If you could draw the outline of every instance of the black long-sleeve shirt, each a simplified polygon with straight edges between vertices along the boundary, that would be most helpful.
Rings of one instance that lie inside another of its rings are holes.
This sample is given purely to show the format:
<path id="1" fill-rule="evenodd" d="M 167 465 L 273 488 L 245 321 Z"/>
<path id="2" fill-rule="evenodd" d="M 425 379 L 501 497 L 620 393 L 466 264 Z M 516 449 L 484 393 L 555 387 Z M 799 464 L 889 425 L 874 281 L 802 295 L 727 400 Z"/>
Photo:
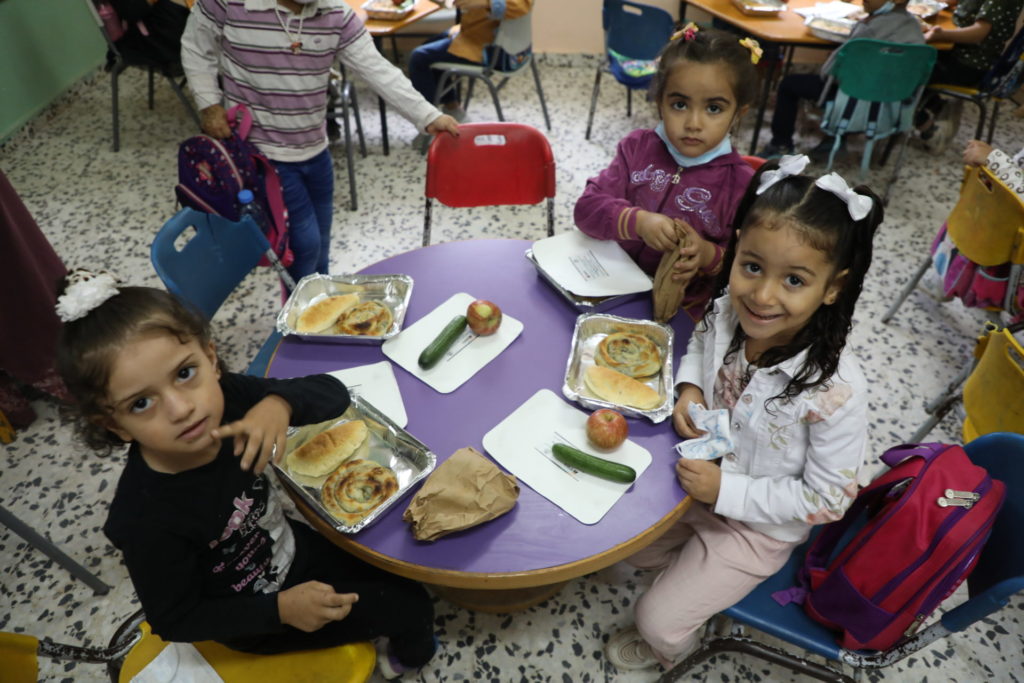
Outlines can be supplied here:
<path id="1" fill-rule="evenodd" d="M 266 477 L 240 468 L 240 458 L 233 455 L 233 439 L 225 439 L 214 462 L 176 474 L 154 472 L 144 461 L 136 442 L 130 447 L 126 466 L 118 483 L 103 532 L 120 551 L 153 632 L 170 641 L 231 640 L 283 631 L 277 607 L 277 593 L 295 554 L 295 538 Z M 227 373 L 220 381 L 225 397 L 224 425 L 242 418 L 250 408 L 271 393 L 284 398 L 292 408 L 291 425 L 302 425 L 324 421 L 345 412 L 351 400 L 345 386 L 327 374 L 281 381 Z"/>

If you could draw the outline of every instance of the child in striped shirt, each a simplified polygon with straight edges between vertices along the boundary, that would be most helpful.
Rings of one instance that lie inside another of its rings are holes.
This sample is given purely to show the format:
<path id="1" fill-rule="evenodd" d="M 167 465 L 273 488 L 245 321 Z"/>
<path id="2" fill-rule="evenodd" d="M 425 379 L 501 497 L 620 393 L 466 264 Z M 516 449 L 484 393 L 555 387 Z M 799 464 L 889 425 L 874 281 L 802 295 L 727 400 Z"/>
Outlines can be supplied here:
<path id="1" fill-rule="evenodd" d="M 290 244 L 296 259 L 288 270 L 296 280 L 313 272 L 328 272 L 333 198 L 333 169 L 325 130 L 329 75 L 332 64 L 339 58 L 348 70 L 366 81 L 378 94 L 422 132 L 459 134 L 454 118 L 444 115 L 415 91 L 406 77 L 379 53 L 359 18 L 344 0 L 196 0 L 182 39 L 182 63 L 201 114 L 203 131 L 219 139 L 231 135 L 224 108 L 243 103 L 252 113 L 253 123 L 249 138 L 274 164 L 280 176 L 290 224 Z"/>

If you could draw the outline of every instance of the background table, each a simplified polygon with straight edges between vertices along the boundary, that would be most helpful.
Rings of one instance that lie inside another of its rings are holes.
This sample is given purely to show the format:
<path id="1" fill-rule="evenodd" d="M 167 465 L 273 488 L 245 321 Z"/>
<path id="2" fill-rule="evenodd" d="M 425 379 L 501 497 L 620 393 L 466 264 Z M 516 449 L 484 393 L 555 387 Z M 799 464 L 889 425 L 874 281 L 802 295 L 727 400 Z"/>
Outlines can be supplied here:
<path id="1" fill-rule="evenodd" d="M 609 565 L 635 552 L 653 540 L 685 511 L 688 502 L 675 479 L 673 465 L 677 458 L 672 446 L 678 441 L 669 419 L 656 425 L 645 419 L 629 419 L 630 438 L 652 452 L 652 464 L 597 525 L 584 525 L 522 483 L 518 503 L 510 513 L 480 526 L 427 543 L 416 541 L 401 517 L 411 496 L 393 507 L 369 527 L 354 535 L 340 534 L 314 516 L 310 518 L 329 539 L 381 568 L 438 586 L 447 597 L 464 606 L 491 611 L 506 611 L 532 604 L 556 592 L 563 582 Z M 526 325 L 521 335 L 507 350 L 452 394 L 440 394 L 396 365 L 395 372 L 409 418 L 407 430 L 423 442 L 443 461 L 461 447 L 472 446 L 483 453 L 482 436 L 543 387 L 560 395 L 577 312 L 539 276 L 523 255 L 532 242 L 517 240 L 474 240 L 439 244 L 398 255 L 360 271 L 371 274 L 404 273 L 414 277 L 414 286 L 405 326 L 412 324 L 458 291 L 493 300 Z M 385 358 L 379 347 L 314 343 L 288 337 L 281 342 L 269 362 L 269 377 L 291 377 L 377 362 Z M 652 310 L 648 294 L 607 312 L 625 317 L 649 318 Z M 683 312 L 674 320 L 675 338 L 674 362 L 684 349 L 694 325 Z"/>
<path id="2" fill-rule="evenodd" d="M 396 32 L 440 10 L 442 6 L 432 0 L 418 0 L 409 15 L 399 20 L 389 20 L 369 19 L 362 6 L 366 0 L 346 0 L 347 3 L 363 21 L 368 32 L 373 39 L 378 49 L 382 50 L 382 38 L 389 36 L 393 37 Z M 383 155 L 389 155 L 389 145 L 386 114 L 386 104 L 384 99 L 378 96 L 378 102 L 382 137 Z M 397 47 L 393 45 L 393 55 L 397 64 Z"/>
<path id="3" fill-rule="evenodd" d="M 804 24 L 804 17 L 791 10 L 812 6 L 826 0 L 788 0 L 787 9 L 774 16 L 763 17 L 744 15 L 731 0 L 684 0 L 680 5 L 680 19 L 685 23 L 686 6 L 691 5 L 753 36 L 760 41 L 775 43 L 784 48 L 803 47 L 823 49 L 835 49 L 840 44 L 819 38 L 811 33 Z M 772 60 L 762 85 L 762 92 L 756 115 L 749 154 L 757 154 L 757 144 L 772 83 L 778 67 L 777 61 Z M 954 28 L 951 11 L 944 10 L 928 22 L 932 25 L 937 25 L 946 28 Z M 950 49 L 953 43 L 931 43 L 938 49 Z M 859 4 L 858 0 L 848 0 Z"/>

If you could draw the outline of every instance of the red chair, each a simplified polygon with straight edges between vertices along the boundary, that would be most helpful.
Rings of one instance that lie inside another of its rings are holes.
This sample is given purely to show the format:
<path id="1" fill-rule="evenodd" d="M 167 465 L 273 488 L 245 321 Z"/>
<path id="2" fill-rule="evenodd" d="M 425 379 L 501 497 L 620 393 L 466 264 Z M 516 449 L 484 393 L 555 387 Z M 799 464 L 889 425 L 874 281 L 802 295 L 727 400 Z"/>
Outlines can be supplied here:
<path id="1" fill-rule="evenodd" d="M 461 124 L 459 138 L 444 133 L 435 137 L 428 151 L 425 195 L 426 199 L 423 238 L 423 247 L 430 244 L 432 208 L 433 199 L 448 207 L 467 207 L 536 204 L 547 198 L 547 235 L 554 235 L 555 165 L 550 145 L 543 134 L 531 126 L 515 123 L 491 122 Z"/>
<path id="2" fill-rule="evenodd" d="M 742 155 L 742 159 L 754 170 L 756 171 L 767 161 L 761 157 L 746 155 Z"/>

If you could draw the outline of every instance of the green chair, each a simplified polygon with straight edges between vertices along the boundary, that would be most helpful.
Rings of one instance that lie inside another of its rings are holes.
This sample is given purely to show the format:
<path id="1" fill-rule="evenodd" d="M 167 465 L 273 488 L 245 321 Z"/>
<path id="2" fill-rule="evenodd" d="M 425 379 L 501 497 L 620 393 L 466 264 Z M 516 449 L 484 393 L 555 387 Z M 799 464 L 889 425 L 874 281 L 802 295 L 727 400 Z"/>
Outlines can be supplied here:
<path id="1" fill-rule="evenodd" d="M 868 171 L 875 142 L 881 139 L 890 138 L 883 157 L 883 163 L 891 150 L 895 135 L 904 134 L 904 138 L 891 180 L 886 187 L 885 200 L 899 172 L 918 102 L 929 79 L 936 56 L 935 48 L 921 44 L 893 43 L 868 39 L 853 39 L 843 44 L 838 51 L 824 91 L 830 99 L 826 102 L 821 127 L 825 133 L 835 138 L 827 163 L 830 170 L 843 135 L 850 133 L 864 133 L 866 141 L 860 168 L 860 181 L 864 181 Z"/>

